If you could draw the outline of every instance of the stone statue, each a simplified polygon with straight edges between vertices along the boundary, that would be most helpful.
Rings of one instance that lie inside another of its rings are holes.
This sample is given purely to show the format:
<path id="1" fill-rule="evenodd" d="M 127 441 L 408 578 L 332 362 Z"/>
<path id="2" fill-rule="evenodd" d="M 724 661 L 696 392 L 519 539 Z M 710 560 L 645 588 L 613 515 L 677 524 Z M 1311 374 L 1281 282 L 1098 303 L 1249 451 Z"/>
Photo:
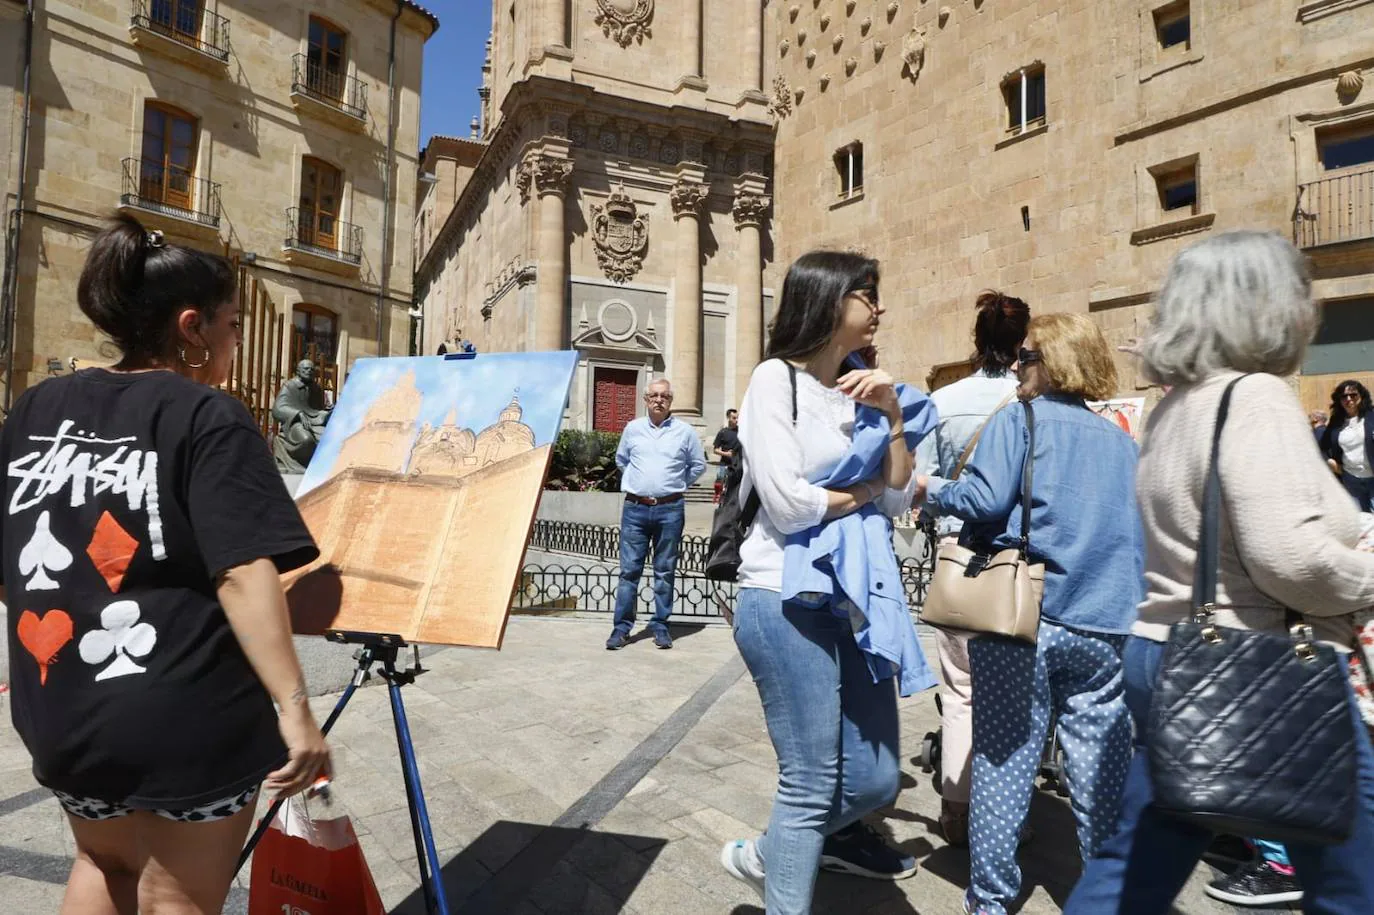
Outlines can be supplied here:
<path id="1" fill-rule="evenodd" d="M 286 382 L 273 404 L 272 415 L 279 424 L 279 431 L 274 440 L 274 453 L 279 469 L 287 473 L 303 473 L 315 451 L 332 410 L 325 391 L 316 381 L 316 368 L 312 360 L 306 359 L 297 364 L 295 377 Z"/>

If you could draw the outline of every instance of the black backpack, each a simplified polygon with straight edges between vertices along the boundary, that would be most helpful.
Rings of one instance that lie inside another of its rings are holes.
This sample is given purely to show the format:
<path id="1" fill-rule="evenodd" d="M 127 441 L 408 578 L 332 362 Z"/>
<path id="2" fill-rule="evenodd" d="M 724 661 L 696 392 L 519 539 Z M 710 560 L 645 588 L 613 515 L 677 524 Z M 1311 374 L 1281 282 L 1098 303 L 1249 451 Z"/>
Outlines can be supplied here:
<path id="1" fill-rule="evenodd" d="M 727 582 L 737 581 L 740 562 L 739 550 L 749 531 L 761 505 L 757 487 L 753 488 L 742 504 L 739 497 L 744 475 L 744 446 L 739 445 L 726 475 L 719 504 L 715 510 L 704 573 L 708 579 Z M 788 369 L 791 388 L 792 421 L 795 427 L 797 417 L 797 393 L 796 368 L 784 359 Z"/>

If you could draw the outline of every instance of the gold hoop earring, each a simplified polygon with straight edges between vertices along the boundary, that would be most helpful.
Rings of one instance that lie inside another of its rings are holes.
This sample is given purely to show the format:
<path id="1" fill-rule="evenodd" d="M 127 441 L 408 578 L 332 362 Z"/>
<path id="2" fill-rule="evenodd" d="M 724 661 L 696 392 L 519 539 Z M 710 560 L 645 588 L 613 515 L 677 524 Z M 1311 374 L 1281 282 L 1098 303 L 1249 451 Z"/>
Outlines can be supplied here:
<path id="1" fill-rule="evenodd" d="M 201 347 L 204 351 L 204 356 L 202 361 L 198 363 L 190 362 L 186 357 L 186 352 L 184 346 L 178 350 L 180 361 L 189 368 L 196 369 L 206 367 L 209 363 L 211 354 L 208 347 Z"/>

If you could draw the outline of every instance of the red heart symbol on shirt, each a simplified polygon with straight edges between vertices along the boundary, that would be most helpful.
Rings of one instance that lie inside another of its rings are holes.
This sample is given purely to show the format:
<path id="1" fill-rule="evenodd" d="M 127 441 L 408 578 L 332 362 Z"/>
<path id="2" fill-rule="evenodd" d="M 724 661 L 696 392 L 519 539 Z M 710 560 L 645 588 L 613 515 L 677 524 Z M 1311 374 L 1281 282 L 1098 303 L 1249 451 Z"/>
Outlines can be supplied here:
<path id="1" fill-rule="evenodd" d="M 21 615 L 17 625 L 17 634 L 21 643 L 38 662 L 40 674 L 40 685 L 45 685 L 49 665 L 64 645 L 73 639 L 73 624 L 69 615 L 63 610 L 51 610 L 41 618 L 32 611 L 25 610 Z"/>

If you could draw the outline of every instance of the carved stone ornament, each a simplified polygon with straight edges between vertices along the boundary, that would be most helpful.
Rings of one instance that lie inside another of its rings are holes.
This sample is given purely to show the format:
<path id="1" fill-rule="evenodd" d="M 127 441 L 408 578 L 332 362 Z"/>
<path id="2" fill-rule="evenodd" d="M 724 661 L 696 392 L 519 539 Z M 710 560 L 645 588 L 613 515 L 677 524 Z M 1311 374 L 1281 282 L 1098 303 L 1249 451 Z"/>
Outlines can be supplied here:
<path id="1" fill-rule="evenodd" d="M 629 147 L 630 155 L 637 158 L 646 158 L 649 154 L 649 141 L 648 137 L 640 134 L 635 134 L 631 136 Z"/>
<path id="2" fill-rule="evenodd" d="M 1337 83 L 1337 94 L 1341 101 L 1347 103 L 1354 100 L 1362 90 L 1364 83 L 1364 78 L 1359 70 L 1352 70 L 1342 73 L 1339 77 Z"/>
<path id="3" fill-rule="evenodd" d="M 777 75 L 773 82 L 773 92 L 768 107 L 769 112 L 776 118 L 780 120 L 790 115 L 793 109 L 792 92 L 784 75 Z"/>
<path id="4" fill-rule="evenodd" d="M 833 52 L 838 53 L 844 42 L 844 36 L 841 34 L 836 34 L 832 40 L 832 48 Z"/>
<path id="5" fill-rule="evenodd" d="M 789 21 L 795 22 L 799 15 L 801 8 L 799 4 L 794 4 L 790 6 L 788 11 Z"/>
<path id="6" fill-rule="evenodd" d="M 814 65 L 817 55 L 817 54 L 814 48 L 808 50 L 805 55 L 806 64 L 809 68 Z"/>
<path id="7" fill-rule="evenodd" d="M 824 92 L 828 87 L 831 81 L 831 77 L 829 73 L 824 73 L 819 80 L 819 85 L 822 92 Z"/>
<path id="8" fill-rule="evenodd" d="M 926 49 L 926 31 L 922 28 L 913 28 L 903 40 L 902 55 L 905 64 L 907 76 L 914 82 L 917 80 L 924 65 Z"/>
<path id="9" fill-rule="evenodd" d="M 605 35 L 612 38 L 622 47 L 628 47 L 632 42 L 642 44 L 644 39 L 653 37 L 650 26 L 654 12 L 654 0 L 595 0 L 597 9 L 594 22 L 601 26 Z"/>
<path id="10" fill-rule="evenodd" d="M 732 214 L 737 228 L 742 228 L 750 226 L 756 227 L 760 226 L 771 203 L 771 196 L 748 193 L 738 193 L 732 205 Z"/>
<path id="11" fill-rule="evenodd" d="M 779 57 L 785 57 L 791 45 L 790 39 L 784 38 L 779 43 Z"/>
<path id="12" fill-rule="evenodd" d="M 639 213 L 634 201 L 621 184 L 616 187 L 603 205 L 592 205 L 591 227 L 598 263 L 604 274 L 613 282 L 623 283 L 634 277 L 641 268 L 648 244 L 648 227 L 646 218 Z"/>
<path id="13" fill-rule="evenodd" d="M 536 153 L 526 156 L 522 161 L 517 172 L 517 186 L 519 190 L 522 204 L 528 202 L 532 187 L 541 196 L 552 194 L 562 196 L 566 191 L 574 166 L 571 160 Z"/>
<path id="14" fill-rule="evenodd" d="M 795 103 L 799 106 L 805 96 L 805 87 L 799 87 L 794 92 Z"/>
<path id="15" fill-rule="evenodd" d="M 871 29 L 872 25 L 872 17 L 865 17 L 860 24 L 860 28 L 861 34 L 866 36 Z"/>
<path id="16" fill-rule="evenodd" d="M 798 30 L 797 35 L 797 41 L 799 45 L 804 45 L 810 33 L 804 28 Z"/>
<path id="17" fill-rule="evenodd" d="M 846 0 L 845 5 L 846 15 L 852 15 L 857 5 L 857 0 Z"/>
<path id="18" fill-rule="evenodd" d="M 702 183 L 693 181 L 679 180 L 672 188 L 669 195 L 671 206 L 675 219 L 679 219 L 685 216 L 699 216 L 701 212 L 708 193 L 708 188 Z"/>
<path id="19" fill-rule="evenodd" d="M 942 6 L 939 11 L 938 16 L 938 21 L 941 28 L 944 28 L 952 14 L 952 9 L 948 6 Z"/>
<path id="20" fill-rule="evenodd" d="M 831 22 L 831 16 L 828 14 L 822 14 L 819 18 L 819 22 L 821 31 L 825 31 L 829 26 Z"/>
<path id="21" fill-rule="evenodd" d="M 900 9 L 900 3 L 896 0 L 891 0 L 887 7 L 887 17 L 890 23 L 895 18 Z"/>
<path id="22" fill-rule="evenodd" d="M 852 76 L 856 69 L 858 64 L 857 59 L 851 56 L 845 60 L 844 65 L 846 76 Z"/>
<path id="23" fill-rule="evenodd" d="M 887 47 L 886 42 L 878 40 L 873 43 L 873 52 L 875 61 L 880 61 Z"/>

